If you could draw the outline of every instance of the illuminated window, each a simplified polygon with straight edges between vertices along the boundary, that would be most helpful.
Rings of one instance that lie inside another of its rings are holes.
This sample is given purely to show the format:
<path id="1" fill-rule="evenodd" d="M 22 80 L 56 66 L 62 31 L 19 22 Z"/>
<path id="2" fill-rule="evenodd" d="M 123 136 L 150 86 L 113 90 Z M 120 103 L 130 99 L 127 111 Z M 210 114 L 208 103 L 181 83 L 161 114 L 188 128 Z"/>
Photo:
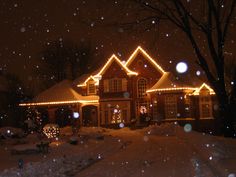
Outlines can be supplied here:
<path id="1" fill-rule="evenodd" d="M 111 122 L 113 124 L 117 123 L 121 123 L 122 121 L 122 116 L 121 112 L 122 112 L 119 106 L 120 105 L 116 105 L 112 110 L 112 115 L 111 113 L 112 117 Z"/>
<path id="2" fill-rule="evenodd" d="M 203 118 L 212 117 L 212 104 L 210 96 L 204 95 L 199 97 L 200 114 L 200 118 Z"/>
<path id="3" fill-rule="evenodd" d="M 172 95 L 173 96 L 167 95 L 165 97 L 165 118 L 167 119 L 176 118 L 177 116 L 177 101 L 176 96 Z"/>
<path id="4" fill-rule="evenodd" d="M 96 94 L 96 87 L 94 81 L 89 81 L 87 84 L 87 91 L 88 95 L 95 94 Z"/>
<path id="5" fill-rule="evenodd" d="M 147 84 L 147 80 L 143 78 L 140 78 L 137 83 L 138 95 L 139 98 L 142 98 L 146 96 Z"/>

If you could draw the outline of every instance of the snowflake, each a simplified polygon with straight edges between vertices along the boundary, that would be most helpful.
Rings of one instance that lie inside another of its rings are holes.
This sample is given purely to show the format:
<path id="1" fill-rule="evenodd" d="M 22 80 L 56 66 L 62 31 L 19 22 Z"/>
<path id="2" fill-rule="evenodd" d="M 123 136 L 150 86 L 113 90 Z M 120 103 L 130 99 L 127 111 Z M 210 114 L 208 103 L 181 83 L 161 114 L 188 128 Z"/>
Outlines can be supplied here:
<path id="1" fill-rule="evenodd" d="M 26 30 L 26 28 L 25 27 L 21 27 L 20 31 L 23 32 L 27 31 Z"/>

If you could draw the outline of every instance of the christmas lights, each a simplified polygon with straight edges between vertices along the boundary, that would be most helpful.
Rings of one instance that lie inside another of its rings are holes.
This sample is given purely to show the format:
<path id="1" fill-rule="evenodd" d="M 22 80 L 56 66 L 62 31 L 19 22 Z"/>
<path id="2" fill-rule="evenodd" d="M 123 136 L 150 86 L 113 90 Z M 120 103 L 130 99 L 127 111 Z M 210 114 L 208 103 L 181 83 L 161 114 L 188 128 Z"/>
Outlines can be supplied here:
<path id="1" fill-rule="evenodd" d="M 98 100 L 75 100 L 73 101 L 66 101 L 50 102 L 42 102 L 26 103 L 22 103 L 18 105 L 21 106 L 37 106 L 50 105 L 63 104 L 67 104 L 80 103 L 84 104 L 89 103 L 98 103 Z"/>
<path id="2" fill-rule="evenodd" d="M 151 58 L 145 50 L 140 47 L 142 46 L 138 46 L 137 48 L 131 55 L 127 61 L 125 65 L 127 67 L 129 66 L 135 57 L 138 53 L 139 51 L 143 54 L 144 54 L 145 57 L 149 60 L 150 60 L 151 63 L 160 71 L 161 71 L 162 74 L 166 73 L 165 72 L 160 65 L 157 64 L 155 60 Z"/>
<path id="3" fill-rule="evenodd" d="M 88 81 L 91 79 L 93 79 L 95 82 L 96 87 L 98 84 L 99 86 L 99 80 L 94 77 L 92 75 L 90 76 L 85 80 L 83 84 L 78 84 L 77 87 L 81 87 L 86 86 Z"/>
<path id="4" fill-rule="evenodd" d="M 168 91 L 183 90 L 195 90 L 198 88 L 188 87 L 177 87 L 173 88 L 169 88 L 155 89 L 148 90 L 146 91 L 147 93 L 159 91 Z"/>
<path id="5" fill-rule="evenodd" d="M 210 95 L 214 95 L 215 93 L 213 89 L 205 83 L 204 83 L 191 94 L 193 95 L 199 95 L 201 90 L 205 87 L 205 88 L 209 90 Z"/>
<path id="6" fill-rule="evenodd" d="M 48 124 L 43 127 L 43 132 L 47 137 L 48 138 L 55 138 L 59 136 L 60 130 L 58 125 L 56 124 Z"/>
<path id="7" fill-rule="evenodd" d="M 98 77 L 102 75 L 106 70 L 108 66 L 110 66 L 113 60 L 117 61 L 118 64 L 123 68 L 124 68 L 127 73 L 127 75 L 138 75 L 138 73 L 136 72 L 134 72 L 130 70 L 119 60 L 117 56 L 113 54 L 109 59 L 107 62 L 99 72 L 96 76 L 93 77 Z"/>
<path id="8" fill-rule="evenodd" d="M 127 75 L 138 75 L 138 73 L 136 72 L 134 72 L 130 70 L 119 60 L 117 56 L 113 54 L 108 60 L 106 64 L 103 67 L 98 73 L 99 74 L 97 74 L 93 76 L 92 75 L 86 79 L 84 83 L 82 84 L 78 84 L 77 87 L 81 87 L 86 86 L 87 80 L 88 82 L 91 78 L 92 79 L 96 82 L 95 85 L 99 85 L 99 79 L 101 79 L 103 73 L 106 71 L 107 67 L 111 65 L 112 61 L 115 61 L 113 60 L 117 61 L 118 64 L 126 71 Z"/>

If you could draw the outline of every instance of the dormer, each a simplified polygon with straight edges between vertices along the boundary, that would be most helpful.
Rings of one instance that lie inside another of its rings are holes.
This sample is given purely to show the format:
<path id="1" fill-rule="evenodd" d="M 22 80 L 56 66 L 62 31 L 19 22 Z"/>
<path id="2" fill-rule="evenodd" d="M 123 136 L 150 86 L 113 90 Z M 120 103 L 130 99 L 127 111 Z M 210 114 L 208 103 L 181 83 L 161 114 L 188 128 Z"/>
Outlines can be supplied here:
<path id="1" fill-rule="evenodd" d="M 87 88 L 87 95 L 95 95 L 96 93 L 96 81 L 92 79 L 91 79 L 89 80 L 88 80 L 86 84 Z"/>

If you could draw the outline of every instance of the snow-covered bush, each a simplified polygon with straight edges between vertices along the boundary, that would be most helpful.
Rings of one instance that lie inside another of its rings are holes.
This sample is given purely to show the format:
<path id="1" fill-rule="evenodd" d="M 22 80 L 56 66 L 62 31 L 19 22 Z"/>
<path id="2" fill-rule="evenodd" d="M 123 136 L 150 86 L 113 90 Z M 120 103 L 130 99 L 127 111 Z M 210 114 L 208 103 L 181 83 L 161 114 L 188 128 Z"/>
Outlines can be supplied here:
<path id="1" fill-rule="evenodd" d="M 23 130 L 19 128 L 9 127 L 4 127 L 0 128 L 0 136 L 6 138 L 21 138 L 25 136 L 25 135 Z"/>

